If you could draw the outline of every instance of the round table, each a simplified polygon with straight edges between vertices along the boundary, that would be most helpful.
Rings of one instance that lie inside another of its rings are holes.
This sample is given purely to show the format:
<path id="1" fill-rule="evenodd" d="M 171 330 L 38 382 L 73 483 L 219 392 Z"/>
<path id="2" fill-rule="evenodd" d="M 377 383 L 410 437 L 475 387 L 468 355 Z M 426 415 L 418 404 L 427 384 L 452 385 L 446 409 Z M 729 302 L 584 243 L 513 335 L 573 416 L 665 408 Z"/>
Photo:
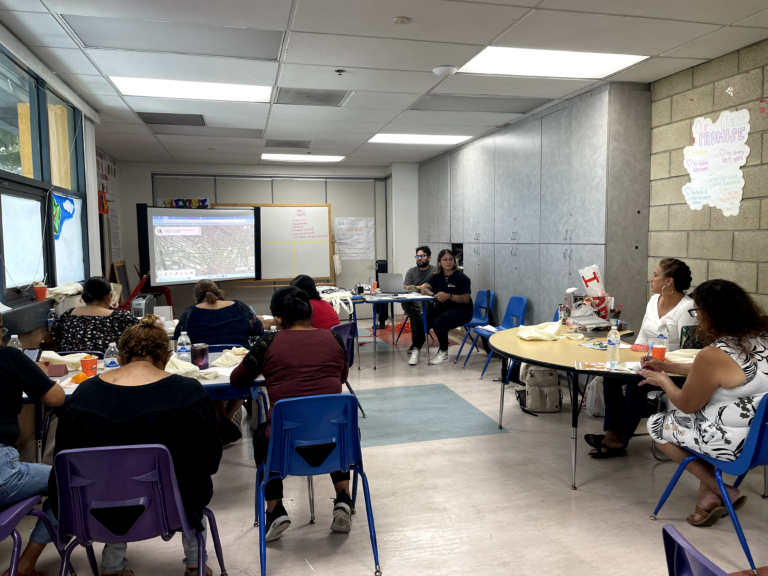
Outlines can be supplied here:
<path id="1" fill-rule="evenodd" d="M 567 372 L 572 380 L 571 391 L 572 419 L 572 489 L 576 490 L 576 464 L 578 419 L 580 411 L 579 390 L 579 376 L 583 374 L 601 376 L 611 375 L 623 379 L 642 379 L 639 375 L 632 373 L 596 371 L 585 368 L 577 368 L 577 362 L 594 363 L 605 363 L 607 358 L 607 352 L 583 347 L 585 340 L 574 340 L 563 338 L 553 341 L 533 341 L 523 340 L 517 337 L 518 328 L 495 333 L 489 340 L 490 346 L 496 354 L 511 360 L 523 362 Z M 620 353 L 620 361 L 625 362 L 640 362 L 646 355 L 642 352 L 634 352 L 629 349 L 622 349 Z M 505 383 L 502 379 L 500 404 L 499 427 L 501 428 L 503 409 Z M 590 342 L 607 341 L 607 332 L 593 338 Z M 633 331 L 620 331 L 621 338 L 634 335 Z"/>

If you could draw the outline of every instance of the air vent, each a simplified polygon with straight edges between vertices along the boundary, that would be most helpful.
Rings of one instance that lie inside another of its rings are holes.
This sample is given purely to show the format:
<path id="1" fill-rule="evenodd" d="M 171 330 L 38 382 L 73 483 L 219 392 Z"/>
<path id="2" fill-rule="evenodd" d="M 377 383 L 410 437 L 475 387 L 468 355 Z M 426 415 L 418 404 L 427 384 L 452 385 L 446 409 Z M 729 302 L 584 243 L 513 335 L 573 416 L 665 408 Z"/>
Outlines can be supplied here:
<path id="1" fill-rule="evenodd" d="M 177 125 L 178 126 L 206 126 L 203 115 L 191 114 L 157 113 L 137 112 L 138 116 L 147 124 Z"/>
<path id="2" fill-rule="evenodd" d="M 315 106 L 338 107 L 343 102 L 349 91 L 335 90 L 319 90 L 284 88 L 280 88 L 278 94 L 276 101 L 277 104 Z"/>
<path id="3" fill-rule="evenodd" d="M 524 114 L 547 103 L 549 99 L 539 98 L 505 97 L 452 96 L 448 95 L 428 95 L 415 105 L 411 110 L 448 111 L 462 111 L 507 113 Z"/>
<path id="4" fill-rule="evenodd" d="M 283 148 L 309 148 L 312 142 L 313 141 L 301 140 L 283 140 L 267 139 L 265 145 L 266 147 Z"/>
<path id="5" fill-rule="evenodd" d="M 150 128 L 155 134 L 176 135 L 202 136 L 221 137 L 231 137 L 261 139 L 263 136 L 263 129 L 220 128 L 203 126 L 158 125 L 151 125 Z"/>

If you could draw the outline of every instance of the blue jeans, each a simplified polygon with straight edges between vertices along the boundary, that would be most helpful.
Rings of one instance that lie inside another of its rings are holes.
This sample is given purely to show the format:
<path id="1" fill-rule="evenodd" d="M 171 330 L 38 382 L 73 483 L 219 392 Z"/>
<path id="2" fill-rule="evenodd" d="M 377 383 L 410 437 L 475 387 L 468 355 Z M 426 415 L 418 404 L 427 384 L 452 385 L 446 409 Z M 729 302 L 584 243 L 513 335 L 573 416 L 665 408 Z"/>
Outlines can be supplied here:
<path id="1" fill-rule="evenodd" d="M 118 572 L 126 565 L 127 561 L 126 555 L 128 546 L 127 543 L 115 543 L 111 544 L 105 544 L 102 553 L 102 558 L 101 571 L 114 571 Z M 196 539 L 188 540 L 182 532 L 181 536 L 185 557 L 182 563 L 198 564 L 198 543 Z M 202 521 L 204 529 L 202 533 L 204 539 L 207 543 L 207 518 L 203 517 Z M 206 563 L 207 561 L 207 552 L 206 554 Z"/>
<path id="2" fill-rule="evenodd" d="M 19 461 L 19 453 L 15 447 L 0 444 L 0 507 L 6 507 L 19 502 L 37 494 L 47 495 L 48 489 L 48 481 L 51 471 L 51 466 L 40 464 L 32 464 Z M 51 543 L 52 539 L 43 522 L 39 518 L 30 537 L 30 542 L 45 544 Z M 43 505 L 43 509 L 55 529 L 57 522 L 51 511 L 49 502 L 47 499 Z"/>

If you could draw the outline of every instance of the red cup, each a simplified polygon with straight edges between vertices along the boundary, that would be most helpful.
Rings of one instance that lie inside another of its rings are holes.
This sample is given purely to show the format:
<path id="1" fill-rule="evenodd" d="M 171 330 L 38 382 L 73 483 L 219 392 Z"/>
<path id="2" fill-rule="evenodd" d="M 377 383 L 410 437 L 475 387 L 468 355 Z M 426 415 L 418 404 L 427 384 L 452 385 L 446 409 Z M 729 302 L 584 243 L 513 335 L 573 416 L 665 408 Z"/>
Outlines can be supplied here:
<path id="1" fill-rule="evenodd" d="M 83 358 L 81 361 L 81 371 L 89 377 L 95 377 L 97 374 L 97 370 L 98 358 L 93 357 L 91 358 Z"/>
<path id="2" fill-rule="evenodd" d="M 666 352 L 666 347 L 661 347 L 655 346 L 651 352 L 651 356 L 662 362 L 666 361 L 665 360 Z"/>
<path id="3" fill-rule="evenodd" d="M 47 291 L 47 287 L 45 286 L 34 286 L 34 290 L 35 296 L 36 301 L 44 301 L 46 298 Z"/>

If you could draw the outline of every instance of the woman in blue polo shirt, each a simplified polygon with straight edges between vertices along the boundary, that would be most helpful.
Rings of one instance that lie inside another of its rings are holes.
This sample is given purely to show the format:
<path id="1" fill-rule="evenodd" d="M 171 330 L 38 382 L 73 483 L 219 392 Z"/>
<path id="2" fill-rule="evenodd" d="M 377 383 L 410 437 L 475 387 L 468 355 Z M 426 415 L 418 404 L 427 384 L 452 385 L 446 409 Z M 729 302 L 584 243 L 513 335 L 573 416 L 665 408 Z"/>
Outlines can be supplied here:
<path id="1" fill-rule="evenodd" d="M 427 315 L 427 323 L 428 329 L 433 329 L 439 342 L 439 350 L 431 364 L 440 364 L 448 361 L 448 350 L 449 344 L 448 335 L 450 330 L 463 326 L 471 320 L 473 315 L 473 305 L 471 295 L 471 280 L 458 269 L 452 251 L 447 248 L 439 252 L 436 273 L 430 277 L 422 288 L 422 294 L 436 297 L 436 305 Z M 425 342 L 426 338 L 422 324 L 417 322 L 412 327 L 413 347 L 409 363 L 412 367 L 418 363 L 421 348 Z"/>

